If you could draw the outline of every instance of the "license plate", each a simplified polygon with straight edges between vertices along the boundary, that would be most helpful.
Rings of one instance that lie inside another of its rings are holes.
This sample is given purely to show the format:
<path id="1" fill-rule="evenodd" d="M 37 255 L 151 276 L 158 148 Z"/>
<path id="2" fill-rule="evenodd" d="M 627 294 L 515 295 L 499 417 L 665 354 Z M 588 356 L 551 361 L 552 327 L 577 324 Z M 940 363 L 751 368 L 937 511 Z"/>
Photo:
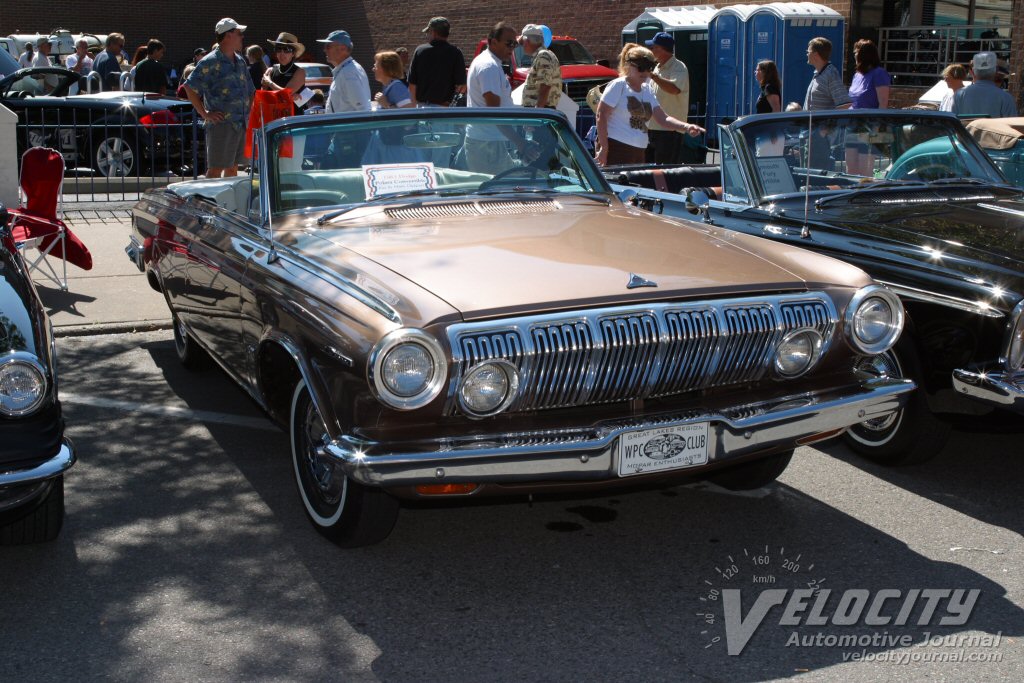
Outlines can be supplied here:
<path id="1" fill-rule="evenodd" d="M 706 422 L 626 432 L 618 438 L 618 473 L 620 477 L 698 466 L 707 463 L 710 438 L 710 425 Z"/>

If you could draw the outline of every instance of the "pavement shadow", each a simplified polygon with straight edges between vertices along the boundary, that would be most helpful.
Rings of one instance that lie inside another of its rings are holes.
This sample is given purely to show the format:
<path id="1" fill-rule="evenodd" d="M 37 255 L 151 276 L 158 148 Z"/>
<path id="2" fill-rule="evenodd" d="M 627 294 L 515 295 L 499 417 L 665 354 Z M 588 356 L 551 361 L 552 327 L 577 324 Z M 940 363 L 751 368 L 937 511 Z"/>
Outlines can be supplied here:
<path id="1" fill-rule="evenodd" d="M 1020 492 L 1024 484 L 1024 450 L 1020 446 L 1020 438 L 1006 428 L 1006 435 L 981 432 L 965 427 L 953 430 L 944 449 L 928 462 L 910 467 L 884 467 L 860 457 L 838 440 L 825 444 L 821 450 L 882 480 L 957 511 L 974 519 L 1024 534 L 1024 516 L 1020 504 Z"/>
<path id="2" fill-rule="evenodd" d="M 85 314 L 78 310 L 79 304 L 93 303 L 97 299 L 90 295 L 80 294 L 71 290 L 63 291 L 58 288 L 45 286 L 37 282 L 35 286 L 47 313 L 51 317 L 59 313 L 63 313 L 78 318 L 84 318 Z"/>
<path id="3" fill-rule="evenodd" d="M 419 679 L 428 671 L 430 680 L 548 680 L 566 677 L 603 680 L 704 678 L 749 681 L 790 676 L 844 664 L 862 647 L 787 646 L 793 636 L 873 636 L 883 629 L 863 626 L 780 626 L 781 606 L 770 612 L 739 657 L 728 656 L 721 611 L 708 624 L 709 591 L 741 587 L 745 615 L 763 587 L 792 590 L 816 582 L 832 589 L 831 614 L 845 589 L 899 591 L 899 605 L 924 588 L 977 590 L 981 593 L 966 625 L 940 626 L 939 617 L 947 614 L 941 604 L 934 618 L 923 617 L 924 601 L 909 600 L 910 623 L 887 628 L 886 633 L 919 642 L 927 633 L 1024 635 L 1024 615 L 1003 586 L 966 567 L 925 557 L 895 538 L 784 484 L 740 496 L 703 484 L 589 497 L 537 497 L 478 505 L 406 505 L 392 536 L 380 546 L 344 551 L 323 540 L 307 522 L 294 488 L 286 440 L 274 438 L 275 451 L 258 454 L 238 449 L 231 427 L 206 425 L 224 453 L 278 520 L 297 557 L 320 587 L 328 608 L 378 648 L 371 672 L 383 680 Z M 166 381 L 197 410 L 210 404 L 209 397 L 196 394 L 194 379 L 165 368 Z M 896 651 L 892 645 L 866 648 L 874 655 Z M 734 565 L 738 571 L 726 580 L 722 569 Z M 771 569 L 753 562 L 766 555 Z M 782 567 L 786 561 L 800 565 L 796 571 Z"/>
<path id="4" fill-rule="evenodd" d="M 480 506 L 418 506 L 404 509 L 392 537 L 378 546 L 343 552 L 320 537 L 306 520 L 294 484 L 285 433 L 271 428 L 168 418 L 145 410 L 117 413 L 98 403 L 68 405 L 69 428 L 82 458 L 70 477 L 66 532 L 52 545 L 4 550 L 4 585 L 16 585 L 4 604 L 5 679 L 26 679 L 42 671 L 56 679 L 299 680 L 352 679 L 379 680 L 765 680 L 841 666 L 856 647 L 791 645 L 792 635 L 875 635 L 880 627 L 780 625 L 781 605 L 770 611 L 739 656 L 726 655 L 727 634 L 711 591 L 741 589 L 745 616 L 763 588 L 792 590 L 816 582 L 835 591 L 829 614 L 843 589 L 898 590 L 902 599 L 920 589 L 977 589 L 981 594 L 965 625 L 939 626 L 947 602 L 940 601 L 934 618 L 917 625 L 925 606 L 914 602 L 909 625 L 885 627 L 889 635 L 1001 633 L 1004 638 L 1024 633 L 1024 617 L 1003 586 L 970 568 L 925 557 L 899 540 L 784 483 L 741 496 L 701 484 L 582 498 L 541 497 Z M 197 374 L 180 369 L 170 340 L 140 344 L 156 367 L 130 362 L 140 343 L 133 335 L 105 343 L 101 356 L 84 344 L 61 350 L 62 391 L 154 408 L 182 402 L 196 415 L 259 416 L 259 410 L 217 369 Z M 942 673 L 953 681 L 977 679 L 978 669 L 947 663 Z M 892 645 L 868 648 L 868 652 L 894 652 Z M 893 671 L 882 664 L 875 680 Z M 792 467 L 810 466 L 798 457 Z"/>

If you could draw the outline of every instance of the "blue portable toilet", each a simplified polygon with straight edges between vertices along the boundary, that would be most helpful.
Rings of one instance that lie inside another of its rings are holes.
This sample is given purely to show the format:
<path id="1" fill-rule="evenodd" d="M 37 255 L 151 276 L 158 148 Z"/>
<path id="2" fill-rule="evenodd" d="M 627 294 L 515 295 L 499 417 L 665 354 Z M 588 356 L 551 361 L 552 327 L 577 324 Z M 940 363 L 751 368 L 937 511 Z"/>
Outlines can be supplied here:
<path id="1" fill-rule="evenodd" d="M 768 58 L 777 64 L 782 82 L 782 108 L 792 101 L 803 104 L 806 91 L 814 72 L 807 62 L 806 50 L 809 41 L 817 36 L 827 38 L 833 44 L 832 61 L 842 75 L 844 49 L 844 21 L 841 15 L 833 9 L 811 2 L 776 2 L 756 7 L 747 17 L 746 22 L 743 83 L 744 93 L 739 111 L 745 114 L 753 113 L 761 89 L 755 78 L 756 63 Z"/>
<path id="2" fill-rule="evenodd" d="M 686 65 L 689 76 L 689 112 L 692 122 L 703 125 L 707 105 L 708 25 L 711 18 L 717 10 L 713 5 L 697 5 L 693 6 L 656 7 L 648 8 L 624 27 L 622 33 L 623 44 L 631 42 L 642 44 L 659 32 L 668 32 L 675 40 L 675 56 Z"/>
<path id="3" fill-rule="evenodd" d="M 760 6 L 754 5 L 732 5 L 716 11 L 709 22 L 707 97 L 707 121 L 708 139 L 717 140 L 717 126 L 723 119 L 739 117 L 744 111 L 746 65 L 748 61 L 745 55 L 747 19 Z"/>

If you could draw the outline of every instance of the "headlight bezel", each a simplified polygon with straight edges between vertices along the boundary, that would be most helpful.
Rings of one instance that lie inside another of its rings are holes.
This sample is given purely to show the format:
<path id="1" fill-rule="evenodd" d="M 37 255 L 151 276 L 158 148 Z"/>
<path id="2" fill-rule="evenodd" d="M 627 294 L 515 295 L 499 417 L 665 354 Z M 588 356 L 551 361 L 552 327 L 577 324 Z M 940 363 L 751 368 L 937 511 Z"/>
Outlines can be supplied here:
<path id="1" fill-rule="evenodd" d="M 404 411 L 418 409 L 430 403 L 440 394 L 447 382 L 448 364 L 443 348 L 436 338 L 420 329 L 412 328 L 400 328 L 385 335 L 374 347 L 370 354 L 368 364 L 369 384 L 373 389 L 377 399 L 389 407 Z M 426 350 L 432 362 L 432 375 L 420 391 L 410 396 L 402 396 L 391 391 L 384 379 L 383 364 L 389 353 L 402 344 L 416 344 Z"/>
<path id="2" fill-rule="evenodd" d="M 0 373 L 4 372 L 10 366 L 17 365 L 30 368 L 38 377 L 41 388 L 39 395 L 28 407 L 17 409 L 7 409 L 0 400 L 0 416 L 7 418 L 18 418 L 32 415 L 44 406 L 50 393 L 50 383 L 46 369 L 36 355 L 23 351 L 14 351 L 0 356 Z"/>
<path id="3" fill-rule="evenodd" d="M 863 355 L 877 355 L 891 349 L 896 343 L 903 331 L 905 316 L 903 305 L 899 297 L 886 287 L 875 284 L 861 288 L 854 294 L 846 308 L 844 315 L 844 328 L 846 339 L 853 349 Z M 889 331 L 879 340 L 875 342 L 867 342 L 858 337 L 856 332 L 857 314 L 864 305 L 875 299 L 879 299 L 888 305 L 892 314 L 892 322 L 889 327 Z"/>
<path id="4" fill-rule="evenodd" d="M 811 327 L 802 327 L 790 331 L 785 334 L 776 346 L 772 361 L 773 370 L 778 378 L 786 380 L 791 380 L 802 376 L 808 373 L 816 366 L 822 355 L 822 350 L 824 346 L 824 340 L 819 331 Z M 779 354 L 783 345 L 800 336 L 808 336 L 811 340 L 811 350 L 807 364 L 797 372 L 788 372 L 782 369 L 779 364 Z"/>
<path id="5" fill-rule="evenodd" d="M 467 370 L 460 379 L 455 393 L 460 410 L 469 417 L 476 419 L 486 418 L 506 411 L 512 404 L 518 396 L 520 380 L 518 368 L 508 360 L 500 358 L 482 360 Z M 476 373 L 488 366 L 495 366 L 501 369 L 508 381 L 508 386 L 505 396 L 492 410 L 482 412 L 473 409 L 468 406 L 464 397 L 463 391 L 469 379 Z"/>
<path id="6" fill-rule="evenodd" d="M 1006 371 L 1015 373 L 1024 370 L 1024 339 L 1020 343 L 1019 358 L 1014 363 L 1014 340 L 1024 334 L 1024 300 L 1020 300 L 1012 311 L 1007 327 L 1003 348 L 1003 352 L 1000 361 Z"/>

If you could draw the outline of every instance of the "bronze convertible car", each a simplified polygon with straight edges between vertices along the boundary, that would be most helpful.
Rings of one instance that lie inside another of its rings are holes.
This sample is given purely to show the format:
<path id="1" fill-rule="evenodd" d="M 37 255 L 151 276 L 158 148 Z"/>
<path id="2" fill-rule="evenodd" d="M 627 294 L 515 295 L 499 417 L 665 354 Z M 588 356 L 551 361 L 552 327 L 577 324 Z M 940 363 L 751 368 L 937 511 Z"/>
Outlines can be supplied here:
<path id="1" fill-rule="evenodd" d="M 187 366 L 209 354 L 290 434 L 295 477 L 305 510 L 319 532 L 343 546 L 366 544 L 386 538 L 396 519 L 399 498 L 475 496 L 672 481 L 697 475 L 734 489 L 763 486 L 783 472 L 796 446 L 835 436 L 854 423 L 896 411 L 914 384 L 854 370 L 856 356 L 890 349 L 902 330 L 903 312 L 897 298 L 854 267 L 799 249 L 692 222 L 661 218 L 625 205 L 614 195 L 562 116 L 543 110 L 418 110 L 281 119 L 257 136 L 258 159 L 250 176 L 180 183 L 149 192 L 135 208 L 132 240 L 126 250 L 170 304 L 177 352 Z"/>

